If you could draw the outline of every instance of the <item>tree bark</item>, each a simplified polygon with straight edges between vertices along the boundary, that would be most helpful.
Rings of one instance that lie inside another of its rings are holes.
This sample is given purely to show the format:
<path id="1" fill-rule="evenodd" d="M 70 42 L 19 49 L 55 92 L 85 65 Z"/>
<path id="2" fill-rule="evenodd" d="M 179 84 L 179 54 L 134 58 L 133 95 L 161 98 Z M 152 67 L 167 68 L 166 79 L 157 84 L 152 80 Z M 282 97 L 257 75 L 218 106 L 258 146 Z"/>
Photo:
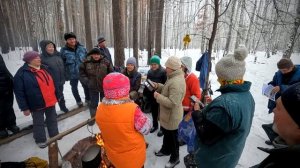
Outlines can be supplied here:
<path id="1" fill-rule="evenodd" d="M 164 0 L 158 0 L 160 1 L 156 1 L 158 2 L 157 7 L 158 12 L 156 16 L 157 16 L 156 23 L 156 36 L 155 40 L 156 40 L 155 44 L 156 54 L 160 56 L 161 58 L 161 50 L 162 46 L 161 48 L 162 41 L 161 38 L 162 40 L 162 25 L 163 21 L 164 7 Z"/>
<path id="2" fill-rule="evenodd" d="M 77 29 L 77 22 L 76 17 L 77 13 L 76 6 L 76 1 L 72 1 L 71 3 L 72 13 L 72 17 L 73 29 L 72 29 L 75 34 L 78 34 L 79 31 Z"/>
<path id="3" fill-rule="evenodd" d="M 113 24 L 114 42 L 114 54 L 115 58 L 114 65 L 120 67 L 124 66 L 125 57 L 124 50 L 124 18 L 125 20 L 124 11 L 124 1 L 114 0 L 112 0 L 112 10 Z"/>
<path id="4" fill-rule="evenodd" d="M 133 22 L 132 28 L 133 28 L 132 32 L 133 36 L 133 54 L 137 61 L 137 68 L 139 65 L 138 51 L 139 43 L 139 38 L 138 34 L 139 30 L 138 24 L 139 25 L 138 21 L 139 21 L 138 17 L 139 5 L 139 0 L 133 0 L 133 20 L 132 24 Z"/>
<path id="5" fill-rule="evenodd" d="M 232 31 L 234 30 L 232 30 L 234 26 L 234 22 L 233 21 L 234 19 L 237 0 L 233 0 L 232 8 L 231 13 L 229 26 L 229 30 L 225 46 L 224 54 L 222 55 L 226 55 L 229 51 L 230 49 L 230 45 L 232 37 Z"/>
<path id="6" fill-rule="evenodd" d="M 92 39 L 91 30 L 90 12 L 89 12 L 90 10 L 89 5 L 89 1 L 85 0 L 84 1 L 84 15 L 85 29 L 86 43 L 86 47 L 88 51 L 92 49 L 93 47 Z"/>
<path id="7" fill-rule="evenodd" d="M 297 8 L 297 12 L 293 28 L 292 29 L 291 35 L 290 36 L 290 40 L 287 45 L 287 49 L 285 51 L 283 55 L 283 58 L 290 58 L 293 51 L 294 46 L 296 37 L 297 36 L 297 32 L 300 25 L 300 3 L 298 0 Z"/>
<path id="8" fill-rule="evenodd" d="M 6 5 L 7 4 L 7 0 L 4 0 L 0 2 L 1 9 L 3 13 L 4 18 L 0 18 L 4 20 L 4 25 L 1 25 L 5 27 L 8 39 L 9 46 L 12 51 L 16 50 L 15 49 L 15 45 L 13 35 L 13 29 L 10 22 L 9 16 L 8 9 Z"/>
<path id="9" fill-rule="evenodd" d="M 66 32 L 70 32 L 69 23 L 69 17 L 68 4 L 67 0 L 64 0 L 64 15 L 66 28 Z"/>
<path id="10" fill-rule="evenodd" d="M 35 26 L 36 20 L 34 20 L 32 16 L 29 12 L 29 8 L 28 1 L 22 1 L 24 2 L 25 12 L 26 17 L 24 17 L 29 19 L 27 21 L 29 25 L 29 35 L 28 35 L 30 38 L 30 45 L 34 51 L 38 51 L 37 32 L 36 34 Z"/>
<path id="11" fill-rule="evenodd" d="M 9 40 L 7 34 L 6 27 L 4 19 L 0 19 L 0 25 L 3 25 L 1 26 L 0 27 L 0 42 L 1 52 L 4 54 L 9 53 Z M 2 11 L 2 6 L 0 3 L 0 18 L 4 18 L 3 9 Z"/>
<path id="12" fill-rule="evenodd" d="M 147 46 L 148 54 L 148 59 L 147 64 L 149 64 L 150 59 L 152 55 L 152 50 L 154 46 L 153 44 L 154 42 L 155 31 L 154 20 L 155 12 L 154 14 L 155 6 L 155 0 L 150 0 L 149 10 L 148 25 L 148 48 Z"/>

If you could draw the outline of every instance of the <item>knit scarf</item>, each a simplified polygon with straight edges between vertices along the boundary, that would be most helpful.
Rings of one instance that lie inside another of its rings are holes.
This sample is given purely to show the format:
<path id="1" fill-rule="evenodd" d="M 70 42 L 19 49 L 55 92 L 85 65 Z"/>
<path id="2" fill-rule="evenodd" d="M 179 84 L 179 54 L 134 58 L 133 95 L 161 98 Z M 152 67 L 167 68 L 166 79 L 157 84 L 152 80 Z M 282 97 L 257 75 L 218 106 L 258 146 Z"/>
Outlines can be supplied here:
<path id="1" fill-rule="evenodd" d="M 227 80 L 219 79 L 218 81 L 220 82 L 221 86 L 232 84 L 243 84 L 244 82 L 244 80 L 243 79 L 231 80 Z"/>

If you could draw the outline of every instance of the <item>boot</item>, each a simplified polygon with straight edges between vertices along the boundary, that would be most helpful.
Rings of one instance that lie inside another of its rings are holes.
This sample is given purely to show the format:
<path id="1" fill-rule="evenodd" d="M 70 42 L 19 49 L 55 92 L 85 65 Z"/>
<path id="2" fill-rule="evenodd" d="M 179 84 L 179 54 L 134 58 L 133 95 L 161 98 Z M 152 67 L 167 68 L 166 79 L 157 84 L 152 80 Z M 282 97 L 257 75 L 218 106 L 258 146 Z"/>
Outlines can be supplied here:
<path id="1" fill-rule="evenodd" d="M 90 114 L 91 118 L 95 117 L 96 112 L 96 108 L 92 107 L 89 107 Z M 87 124 L 90 126 L 93 126 L 95 124 L 95 120 L 91 121 Z"/>
<path id="2" fill-rule="evenodd" d="M 155 132 L 158 128 L 157 127 L 153 127 L 150 129 L 150 133 L 151 133 Z"/>
<path id="3" fill-rule="evenodd" d="M 65 101 L 63 100 L 62 99 L 59 103 L 60 110 L 66 113 L 70 111 L 69 110 L 65 105 Z"/>
<path id="4" fill-rule="evenodd" d="M 4 129 L 5 130 L 0 130 L 0 138 L 4 138 L 8 137 L 8 132 Z"/>
<path id="5" fill-rule="evenodd" d="M 174 168 L 178 163 L 179 165 L 180 161 L 178 157 L 177 159 L 173 160 L 169 159 L 171 160 L 165 165 L 165 168 Z"/>
<path id="6" fill-rule="evenodd" d="M 163 135 L 163 131 L 160 129 L 157 134 L 158 137 L 162 137 Z"/>
<path id="7" fill-rule="evenodd" d="M 14 125 L 7 128 L 7 129 L 13 132 L 14 134 L 19 132 L 20 130 L 20 128 L 18 126 Z"/>

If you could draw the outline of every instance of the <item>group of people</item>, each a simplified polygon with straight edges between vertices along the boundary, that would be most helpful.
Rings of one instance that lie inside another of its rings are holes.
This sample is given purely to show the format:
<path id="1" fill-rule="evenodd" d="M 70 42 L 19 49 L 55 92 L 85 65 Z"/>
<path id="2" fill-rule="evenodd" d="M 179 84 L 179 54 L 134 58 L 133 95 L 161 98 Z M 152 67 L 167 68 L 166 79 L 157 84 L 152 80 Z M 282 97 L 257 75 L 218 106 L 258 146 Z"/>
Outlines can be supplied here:
<path id="1" fill-rule="evenodd" d="M 213 100 L 209 99 L 205 107 L 201 107 L 199 101 L 202 97 L 200 85 L 197 77 L 192 72 L 192 58 L 187 56 L 182 57 L 170 56 L 165 63 L 165 68 L 161 66 L 159 56 L 153 55 L 150 60 L 150 69 L 147 74 L 147 80 L 151 81 L 151 88 L 145 86 L 141 96 L 142 76 L 138 71 L 137 60 L 133 57 L 128 58 L 122 71 L 116 72 L 109 50 L 105 46 L 105 38 L 99 37 L 97 46 L 88 52 L 76 39 L 76 35 L 71 32 L 64 35 L 66 45 L 58 52 L 54 43 L 48 40 L 40 41 L 41 53 L 33 51 L 26 52 L 23 57 L 25 63 L 17 72 L 14 77 L 9 73 L 1 56 L 0 80 L 1 104 L 0 120 L 6 115 L 5 121 L 1 121 L 0 136 L 4 137 L 8 136 L 7 131 L 18 132 L 12 105 L 14 91 L 18 105 L 25 116 L 31 115 L 33 119 L 33 136 L 37 145 L 42 148 L 46 147 L 47 138 L 44 127 L 44 114 L 46 118 L 46 123 L 49 135 L 53 137 L 59 133 L 55 105 L 57 101 L 62 112 L 68 112 L 63 94 L 63 90 L 65 81 L 70 81 L 72 92 L 78 106 L 82 108 L 83 104 L 78 89 L 78 81 L 82 84 L 85 96 L 85 102 L 88 104 L 91 118 L 95 117 L 96 122 L 101 132 L 105 145 L 105 152 L 114 166 L 120 168 L 143 168 L 146 158 L 146 142 L 143 135 L 157 131 L 157 136 L 163 136 L 162 147 L 153 154 L 158 157 L 170 156 L 169 160 L 164 167 L 172 168 L 179 164 L 179 146 L 190 144 L 188 140 L 193 140 L 195 144 L 195 150 L 189 150 L 189 154 L 194 160 L 197 167 L 233 167 L 237 165 L 245 145 L 246 139 L 249 134 L 255 109 L 255 102 L 250 92 L 251 82 L 244 80 L 245 69 L 245 60 L 249 51 L 243 46 L 237 48 L 234 53 L 220 59 L 214 68 L 219 81 L 221 95 Z M 272 154 L 256 167 L 267 167 L 273 164 L 281 166 L 283 158 L 277 153 L 286 154 L 285 160 L 294 163 L 295 159 L 291 154 L 299 153 L 300 135 L 299 137 L 300 116 L 297 112 L 297 105 L 300 99 L 300 67 L 293 65 L 290 59 L 282 59 L 277 63 L 279 70 L 275 75 L 272 84 L 277 95 L 276 102 L 269 102 L 270 112 L 274 112 L 274 122 L 271 127 L 275 135 L 284 141 L 285 149 L 262 149 Z M 181 123 L 186 116 L 192 117 L 194 134 L 189 134 L 190 130 L 185 132 L 190 136 L 187 141 L 180 139 L 178 130 Z M 152 120 L 145 114 L 152 112 Z M 196 97 L 197 101 L 191 100 L 191 96 Z M 93 121 L 88 125 L 94 125 Z M 274 139 L 269 139 L 273 143 Z"/>

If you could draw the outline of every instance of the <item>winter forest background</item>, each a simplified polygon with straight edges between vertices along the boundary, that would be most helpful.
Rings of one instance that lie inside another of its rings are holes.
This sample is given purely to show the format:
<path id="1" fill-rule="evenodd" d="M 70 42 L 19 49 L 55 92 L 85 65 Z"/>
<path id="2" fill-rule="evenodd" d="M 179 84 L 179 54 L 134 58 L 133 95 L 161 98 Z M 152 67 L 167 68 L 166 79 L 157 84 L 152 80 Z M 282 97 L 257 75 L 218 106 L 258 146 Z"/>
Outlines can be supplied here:
<path id="1" fill-rule="evenodd" d="M 138 49 L 150 51 L 148 57 L 155 52 L 161 55 L 161 48 L 183 49 L 183 38 L 186 34 L 190 34 L 192 40 L 189 47 L 200 49 L 202 53 L 206 50 L 212 51 L 223 50 L 225 54 L 232 51 L 240 44 L 245 44 L 251 52 L 264 51 L 269 58 L 279 50 L 285 52 L 285 56 L 290 57 L 290 52 L 300 52 L 300 41 L 298 28 L 300 24 L 300 0 L 294 0 L 174 0 L 52 0 L 0 0 L 0 44 L 2 53 L 17 50 L 21 47 L 30 47 L 34 50 L 38 50 L 38 42 L 44 39 L 53 40 L 59 47 L 64 45 L 63 34 L 71 31 L 75 33 L 79 42 L 86 46 L 89 51 L 96 43 L 97 36 L 105 36 L 108 47 L 115 48 L 115 65 L 119 66 L 124 64 L 124 48 L 134 48 L 133 56 L 138 57 Z"/>

